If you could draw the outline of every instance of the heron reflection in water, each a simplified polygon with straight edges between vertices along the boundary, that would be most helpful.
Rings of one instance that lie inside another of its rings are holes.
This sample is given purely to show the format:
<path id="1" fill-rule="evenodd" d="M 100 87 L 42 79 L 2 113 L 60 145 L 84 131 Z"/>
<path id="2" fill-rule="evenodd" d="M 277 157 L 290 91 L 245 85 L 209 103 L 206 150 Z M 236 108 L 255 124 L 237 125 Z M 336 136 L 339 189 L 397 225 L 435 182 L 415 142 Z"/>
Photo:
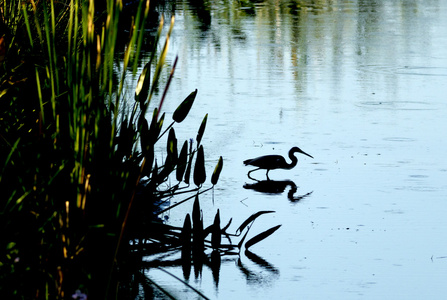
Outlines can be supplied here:
<path id="1" fill-rule="evenodd" d="M 313 158 L 312 156 L 303 151 L 298 147 L 294 147 L 289 151 L 288 155 L 291 160 L 291 164 L 287 163 L 284 157 L 279 155 L 268 155 L 246 160 L 243 162 L 245 165 L 249 165 L 259 167 L 248 172 L 248 177 L 253 179 L 250 175 L 251 172 L 261 169 L 267 169 L 266 175 L 268 180 L 270 180 L 268 176 L 269 171 L 275 169 L 290 169 L 294 168 L 297 164 L 298 160 L 295 155 L 295 153 L 300 153 Z"/>
<path id="2" fill-rule="evenodd" d="M 298 196 L 294 196 L 298 188 L 294 182 L 290 180 L 277 181 L 271 180 L 261 180 L 263 181 L 254 180 L 257 182 L 250 184 L 246 183 L 243 187 L 246 189 L 251 189 L 260 192 L 270 194 L 282 194 L 289 185 L 290 189 L 287 196 L 290 201 L 295 202 L 300 200 L 312 194 L 314 191 Z"/>

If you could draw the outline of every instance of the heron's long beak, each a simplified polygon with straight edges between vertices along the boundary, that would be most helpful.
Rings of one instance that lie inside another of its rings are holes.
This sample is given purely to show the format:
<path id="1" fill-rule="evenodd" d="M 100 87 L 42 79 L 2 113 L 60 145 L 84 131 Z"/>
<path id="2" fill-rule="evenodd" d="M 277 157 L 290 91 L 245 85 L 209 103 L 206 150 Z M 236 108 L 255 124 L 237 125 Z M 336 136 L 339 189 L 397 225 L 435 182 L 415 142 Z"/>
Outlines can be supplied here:
<path id="1" fill-rule="evenodd" d="M 300 150 L 300 154 L 301 153 L 312 158 L 314 157 L 309 154 L 304 152 L 305 151 Z"/>

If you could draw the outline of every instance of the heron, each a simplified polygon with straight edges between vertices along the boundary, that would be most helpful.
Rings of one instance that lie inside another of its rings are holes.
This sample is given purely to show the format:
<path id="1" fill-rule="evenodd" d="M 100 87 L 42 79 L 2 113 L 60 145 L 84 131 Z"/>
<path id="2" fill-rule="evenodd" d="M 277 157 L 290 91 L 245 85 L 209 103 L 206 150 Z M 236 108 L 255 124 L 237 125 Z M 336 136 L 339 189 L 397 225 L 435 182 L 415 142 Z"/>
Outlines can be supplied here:
<path id="1" fill-rule="evenodd" d="M 249 165 L 259 167 L 248 172 L 248 175 L 251 179 L 250 174 L 252 172 L 261 169 L 267 169 L 266 175 L 269 180 L 268 174 L 270 170 L 277 169 L 291 169 L 295 167 L 298 161 L 299 160 L 295 157 L 295 153 L 297 152 L 313 158 L 312 156 L 302 150 L 298 147 L 293 147 L 288 154 L 291 161 L 289 165 L 283 156 L 277 155 L 268 155 L 246 160 L 243 162 L 245 165 Z"/>

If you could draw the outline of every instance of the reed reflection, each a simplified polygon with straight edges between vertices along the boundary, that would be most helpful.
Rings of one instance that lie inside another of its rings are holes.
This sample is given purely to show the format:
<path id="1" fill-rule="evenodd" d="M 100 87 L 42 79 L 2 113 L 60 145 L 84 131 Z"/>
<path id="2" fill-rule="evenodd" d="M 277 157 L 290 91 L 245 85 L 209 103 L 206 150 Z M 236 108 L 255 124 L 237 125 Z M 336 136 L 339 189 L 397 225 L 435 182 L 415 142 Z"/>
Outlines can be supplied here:
<path id="1" fill-rule="evenodd" d="M 252 285 L 258 285 L 273 281 L 274 280 L 279 278 L 280 272 L 277 268 L 259 256 L 248 250 L 245 251 L 245 256 L 258 267 L 263 270 L 260 273 L 259 270 L 254 271 L 241 261 L 240 256 L 237 262 L 237 265 L 239 269 L 244 275 L 247 281 L 247 284 Z"/>

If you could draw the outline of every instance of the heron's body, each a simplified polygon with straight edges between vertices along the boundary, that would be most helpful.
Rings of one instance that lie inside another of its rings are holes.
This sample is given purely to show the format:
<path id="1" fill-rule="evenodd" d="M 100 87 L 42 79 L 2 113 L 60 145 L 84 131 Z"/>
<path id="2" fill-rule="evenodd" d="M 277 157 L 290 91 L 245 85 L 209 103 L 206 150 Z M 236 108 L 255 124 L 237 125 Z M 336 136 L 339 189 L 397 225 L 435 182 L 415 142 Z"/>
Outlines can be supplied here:
<path id="1" fill-rule="evenodd" d="M 261 169 L 267 170 L 266 174 L 268 179 L 268 171 L 275 169 L 291 169 L 295 167 L 298 161 L 298 160 L 295 156 L 295 152 L 301 153 L 310 157 L 313 158 L 312 156 L 306 153 L 297 147 L 293 147 L 289 152 L 289 157 L 291 160 L 291 164 L 287 163 L 284 157 L 279 155 L 268 155 L 246 160 L 244 162 L 245 165 L 249 165 L 254 166 L 259 168 L 250 171 L 247 176 L 249 176 L 251 172 Z"/>
<path id="2" fill-rule="evenodd" d="M 250 165 L 258 167 L 262 169 L 276 169 L 280 168 L 289 169 L 294 167 L 294 165 L 292 166 L 288 165 L 286 161 L 283 156 L 277 155 L 266 155 L 268 156 L 263 156 L 251 159 L 245 160 L 244 163 L 246 165 Z"/>

